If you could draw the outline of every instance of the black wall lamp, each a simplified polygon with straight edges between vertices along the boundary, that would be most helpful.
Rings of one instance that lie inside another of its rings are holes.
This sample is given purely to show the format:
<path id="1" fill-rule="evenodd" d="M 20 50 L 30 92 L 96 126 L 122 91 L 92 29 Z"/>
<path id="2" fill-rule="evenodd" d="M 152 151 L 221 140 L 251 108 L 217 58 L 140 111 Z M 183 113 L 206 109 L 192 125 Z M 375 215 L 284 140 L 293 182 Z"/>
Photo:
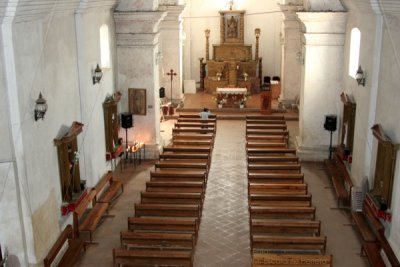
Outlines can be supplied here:
<path id="1" fill-rule="evenodd" d="M 364 72 L 361 67 L 360 65 L 356 73 L 355 78 L 359 86 L 360 85 L 361 85 L 365 87 L 365 76 Z"/>
<path id="2" fill-rule="evenodd" d="M 100 81 L 102 77 L 103 73 L 102 74 L 102 70 L 99 66 L 99 64 L 97 64 L 97 66 L 93 72 L 93 84 L 100 83 Z"/>
<path id="3" fill-rule="evenodd" d="M 34 113 L 35 122 L 36 121 L 39 119 L 41 119 L 43 120 L 48 107 L 46 100 L 43 98 L 41 93 L 40 92 L 39 97 L 36 101 Z"/>

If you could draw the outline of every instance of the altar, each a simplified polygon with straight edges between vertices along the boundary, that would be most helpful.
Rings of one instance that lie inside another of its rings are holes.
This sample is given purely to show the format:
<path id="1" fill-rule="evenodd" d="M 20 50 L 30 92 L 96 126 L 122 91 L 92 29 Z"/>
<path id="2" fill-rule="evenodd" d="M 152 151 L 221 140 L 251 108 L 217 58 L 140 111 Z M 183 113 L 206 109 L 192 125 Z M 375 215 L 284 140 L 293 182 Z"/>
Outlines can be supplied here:
<path id="1" fill-rule="evenodd" d="M 200 83 L 205 92 L 214 93 L 219 88 L 229 88 L 229 90 L 237 88 L 244 88 L 248 92 L 259 93 L 262 74 L 262 59 L 258 57 L 259 51 L 259 43 L 260 29 L 256 27 L 255 32 L 256 41 L 255 54 L 254 60 L 252 54 L 252 45 L 244 43 L 244 10 L 229 10 L 227 11 L 220 11 L 220 44 L 213 44 L 212 49 L 212 57 L 210 60 L 209 42 L 210 32 L 209 28 L 205 30 L 206 44 L 206 56 L 204 62 L 204 58 L 200 58 Z"/>
<path id="2" fill-rule="evenodd" d="M 243 107 L 246 101 L 247 97 L 247 88 L 217 88 L 216 91 L 216 98 L 218 103 L 216 104 L 223 103 L 223 106 L 228 107 Z"/>

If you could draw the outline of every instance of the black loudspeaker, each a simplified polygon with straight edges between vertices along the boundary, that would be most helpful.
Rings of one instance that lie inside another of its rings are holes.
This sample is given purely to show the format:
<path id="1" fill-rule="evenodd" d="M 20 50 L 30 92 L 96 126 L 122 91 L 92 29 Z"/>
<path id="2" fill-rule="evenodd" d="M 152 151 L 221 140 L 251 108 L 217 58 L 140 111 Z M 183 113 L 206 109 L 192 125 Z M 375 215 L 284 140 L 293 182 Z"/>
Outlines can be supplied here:
<path id="1" fill-rule="evenodd" d="M 336 115 L 325 115 L 325 118 L 324 129 L 330 131 L 336 131 L 337 117 Z"/>
<path id="2" fill-rule="evenodd" d="M 133 122 L 132 113 L 128 112 L 124 112 L 126 113 L 121 113 L 121 124 L 122 128 L 127 129 L 131 128 L 133 126 Z"/>
<path id="3" fill-rule="evenodd" d="M 159 98 L 164 98 L 165 96 L 165 88 L 163 87 L 162 86 L 159 90 Z"/>

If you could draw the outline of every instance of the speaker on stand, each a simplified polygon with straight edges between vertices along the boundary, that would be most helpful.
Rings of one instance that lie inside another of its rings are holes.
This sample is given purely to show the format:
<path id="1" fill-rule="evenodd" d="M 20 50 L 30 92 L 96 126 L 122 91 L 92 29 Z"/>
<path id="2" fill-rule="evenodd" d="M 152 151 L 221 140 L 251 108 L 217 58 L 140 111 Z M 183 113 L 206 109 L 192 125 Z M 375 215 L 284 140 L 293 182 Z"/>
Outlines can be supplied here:
<path id="1" fill-rule="evenodd" d="M 328 115 L 325 115 L 325 118 L 324 129 L 330 131 L 330 138 L 329 155 L 329 159 L 332 159 L 332 154 L 333 150 L 332 143 L 332 134 L 337 128 L 337 116 L 332 114 Z"/>
<path id="2" fill-rule="evenodd" d="M 124 112 L 126 113 L 121 113 L 121 125 L 126 131 L 126 142 L 125 157 L 126 161 L 128 158 L 128 129 L 133 127 L 133 120 L 132 113 L 128 112 Z"/>

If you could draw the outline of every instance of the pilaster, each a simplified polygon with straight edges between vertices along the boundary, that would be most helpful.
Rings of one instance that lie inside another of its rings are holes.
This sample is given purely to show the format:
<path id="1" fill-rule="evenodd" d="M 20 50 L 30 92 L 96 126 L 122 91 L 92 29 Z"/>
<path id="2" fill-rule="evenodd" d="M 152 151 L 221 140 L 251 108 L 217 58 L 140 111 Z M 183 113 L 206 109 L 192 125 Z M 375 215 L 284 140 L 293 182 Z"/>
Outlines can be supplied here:
<path id="1" fill-rule="evenodd" d="M 146 12 L 125 12 L 115 11 L 114 16 L 116 27 L 118 70 L 117 86 L 124 96 L 121 100 L 121 112 L 129 111 L 129 88 L 137 88 L 146 89 L 146 115 L 138 115 L 134 114 L 134 127 L 128 130 L 128 141 L 132 142 L 136 140 L 146 143 L 146 158 L 154 158 L 158 156 L 160 147 L 160 127 L 159 123 L 160 119 L 159 100 L 159 66 L 156 61 L 156 56 L 159 49 L 159 26 L 161 21 L 168 13 L 164 11 Z"/>
<path id="2" fill-rule="evenodd" d="M 330 133 L 324 129 L 323 125 L 327 114 L 339 114 L 339 100 L 340 90 L 342 90 L 343 77 L 344 51 L 345 29 L 347 14 L 343 12 L 297 12 L 297 16 L 303 24 L 303 39 L 304 47 L 303 51 L 304 61 L 302 68 L 300 100 L 299 135 L 297 138 L 297 147 L 300 157 L 304 160 L 322 160 L 328 156 L 328 149 L 330 141 Z M 338 136 L 336 131 L 333 136 L 333 144 L 337 143 Z"/>
<path id="3" fill-rule="evenodd" d="M 289 101 L 294 101 L 295 97 L 300 95 L 301 81 L 301 77 L 302 53 L 301 26 L 295 13 L 303 9 L 303 5 L 294 5 L 279 5 L 280 8 L 283 14 L 283 26 L 282 61 L 281 94 L 280 99 L 286 102 Z"/>
<path id="4" fill-rule="evenodd" d="M 160 26 L 160 46 L 163 60 L 161 62 L 160 85 L 166 89 L 166 95 L 169 99 L 171 95 L 171 78 L 165 74 L 171 69 L 172 69 L 178 74 L 173 77 L 172 86 L 172 99 L 173 103 L 179 103 L 183 96 L 182 78 L 183 76 L 183 66 L 182 31 L 182 14 L 185 7 L 184 5 L 167 5 L 165 6 L 160 6 L 160 10 L 163 10 L 167 11 L 167 15 L 161 23 Z"/>

